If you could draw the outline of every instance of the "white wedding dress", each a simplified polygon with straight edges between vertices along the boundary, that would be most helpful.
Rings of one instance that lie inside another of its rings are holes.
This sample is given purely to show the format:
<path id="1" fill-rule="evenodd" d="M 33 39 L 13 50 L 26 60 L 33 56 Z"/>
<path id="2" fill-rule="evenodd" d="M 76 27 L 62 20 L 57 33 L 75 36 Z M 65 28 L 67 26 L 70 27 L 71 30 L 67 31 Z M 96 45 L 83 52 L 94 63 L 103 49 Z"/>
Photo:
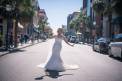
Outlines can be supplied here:
<path id="1" fill-rule="evenodd" d="M 41 67 L 46 69 L 49 70 L 63 71 L 65 71 L 67 69 L 75 69 L 80 68 L 76 65 L 68 65 L 64 64 L 62 60 L 60 55 L 62 47 L 62 42 L 63 38 L 61 38 L 55 37 L 55 41 L 53 46 L 51 55 L 47 58 L 47 61 L 43 64 L 38 65 L 38 67 Z"/>

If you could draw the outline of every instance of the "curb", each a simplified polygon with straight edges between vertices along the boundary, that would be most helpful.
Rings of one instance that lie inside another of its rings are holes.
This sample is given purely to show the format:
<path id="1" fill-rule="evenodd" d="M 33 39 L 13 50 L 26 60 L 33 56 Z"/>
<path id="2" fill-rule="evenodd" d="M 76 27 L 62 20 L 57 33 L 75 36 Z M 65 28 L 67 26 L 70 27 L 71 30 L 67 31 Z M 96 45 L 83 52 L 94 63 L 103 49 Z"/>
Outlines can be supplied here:
<path id="1" fill-rule="evenodd" d="M 18 48 L 11 49 L 8 51 L 0 52 L 0 57 L 4 56 L 8 54 L 13 53 L 20 50 L 21 49 L 29 47 L 43 42 L 42 40 L 41 42 L 39 42 L 32 44 L 33 43 L 26 45 L 16 47 Z"/>

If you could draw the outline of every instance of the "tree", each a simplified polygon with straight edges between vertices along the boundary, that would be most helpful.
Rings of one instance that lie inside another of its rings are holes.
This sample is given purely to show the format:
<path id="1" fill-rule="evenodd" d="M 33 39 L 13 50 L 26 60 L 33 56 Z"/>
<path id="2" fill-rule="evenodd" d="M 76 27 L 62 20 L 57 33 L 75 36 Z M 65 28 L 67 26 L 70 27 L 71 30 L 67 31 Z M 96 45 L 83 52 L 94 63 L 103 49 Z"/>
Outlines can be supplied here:
<path id="1" fill-rule="evenodd" d="M 18 2 L 20 2 L 18 6 L 20 13 L 20 19 L 21 23 L 25 23 L 24 24 L 32 21 L 33 16 L 34 14 L 34 10 L 32 5 L 31 0 L 21 0 L 23 1 L 18 0 Z"/>
<path id="2" fill-rule="evenodd" d="M 105 9 L 105 1 L 103 0 L 94 0 L 93 3 L 93 8 L 95 12 L 97 15 L 101 15 Z"/>
<path id="3" fill-rule="evenodd" d="M 102 30 L 101 27 L 102 23 L 101 22 L 101 18 L 106 7 L 106 3 L 104 2 L 107 0 L 94 0 L 93 3 L 93 9 L 95 13 L 96 17 L 97 18 L 98 18 L 96 22 L 97 24 L 95 29 L 96 29 L 97 36 L 101 36 L 102 32 L 100 31 Z"/>
<path id="4" fill-rule="evenodd" d="M 111 7 L 112 5 L 112 9 L 116 11 L 118 15 L 121 15 L 122 14 L 121 7 L 122 9 L 122 5 L 120 4 L 122 4 L 122 0 L 113 0 L 111 4 L 112 4 Z"/>
<path id="5" fill-rule="evenodd" d="M 47 20 L 42 20 L 42 18 L 39 22 L 39 29 L 38 27 L 39 31 L 43 31 L 43 33 L 45 28 L 49 23 L 48 24 Z"/>
<path id="6" fill-rule="evenodd" d="M 70 29 L 76 28 L 75 27 L 75 21 L 72 20 L 70 23 Z"/>
<path id="7" fill-rule="evenodd" d="M 76 18 L 70 21 L 70 29 L 75 29 L 77 33 L 79 30 L 80 32 L 80 23 L 82 19 L 82 17 L 80 13 Z"/>

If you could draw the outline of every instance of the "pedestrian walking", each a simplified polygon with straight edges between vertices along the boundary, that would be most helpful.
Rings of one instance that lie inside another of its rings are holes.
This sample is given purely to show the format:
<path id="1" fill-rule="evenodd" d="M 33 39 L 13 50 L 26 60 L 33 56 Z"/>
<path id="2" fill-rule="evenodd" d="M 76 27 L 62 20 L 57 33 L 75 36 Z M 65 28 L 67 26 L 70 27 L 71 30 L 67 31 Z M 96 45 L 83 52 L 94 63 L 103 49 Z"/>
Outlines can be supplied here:
<path id="1" fill-rule="evenodd" d="M 24 37 L 24 43 L 26 44 L 28 42 L 29 38 L 29 36 L 25 34 Z"/>

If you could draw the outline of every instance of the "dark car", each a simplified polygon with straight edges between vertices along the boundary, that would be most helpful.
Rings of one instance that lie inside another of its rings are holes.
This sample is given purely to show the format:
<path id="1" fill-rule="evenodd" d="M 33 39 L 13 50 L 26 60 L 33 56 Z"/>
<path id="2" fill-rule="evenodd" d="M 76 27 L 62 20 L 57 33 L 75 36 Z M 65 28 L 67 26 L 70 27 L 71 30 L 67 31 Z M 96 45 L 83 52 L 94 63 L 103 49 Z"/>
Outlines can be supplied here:
<path id="1" fill-rule="evenodd" d="M 93 44 L 93 50 L 98 52 L 102 53 L 105 52 L 103 53 L 108 53 L 108 46 L 110 42 L 111 41 L 107 38 L 102 37 L 100 38 L 95 40 Z"/>

